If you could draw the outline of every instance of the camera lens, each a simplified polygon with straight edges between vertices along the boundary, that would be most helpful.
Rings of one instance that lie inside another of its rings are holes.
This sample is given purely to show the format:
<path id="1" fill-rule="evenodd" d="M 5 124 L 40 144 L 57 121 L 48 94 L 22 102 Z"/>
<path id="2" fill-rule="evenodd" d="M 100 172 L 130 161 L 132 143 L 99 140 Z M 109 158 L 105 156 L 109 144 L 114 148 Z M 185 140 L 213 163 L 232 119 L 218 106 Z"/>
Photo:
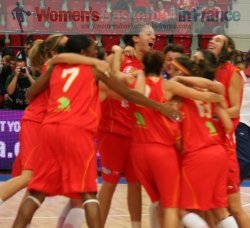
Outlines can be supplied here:
<path id="1" fill-rule="evenodd" d="M 22 73 L 26 73 L 26 70 L 24 66 L 23 68 L 21 68 L 20 72 Z"/>

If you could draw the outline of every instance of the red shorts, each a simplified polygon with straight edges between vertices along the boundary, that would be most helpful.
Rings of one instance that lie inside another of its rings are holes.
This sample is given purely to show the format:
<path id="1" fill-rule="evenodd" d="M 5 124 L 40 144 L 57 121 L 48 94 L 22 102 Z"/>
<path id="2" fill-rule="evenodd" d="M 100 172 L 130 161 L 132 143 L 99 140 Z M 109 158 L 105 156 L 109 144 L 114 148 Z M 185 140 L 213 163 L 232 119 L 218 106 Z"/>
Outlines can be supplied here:
<path id="1" fill-rule="evenodd" d="M 162 208 L 178 208 L 179 194 L 180 172 L 179 160 L 177 152 L 174 147 L 157 144 L 132 144 L 131 150 L 133 154 L 133 161 L 137 176 L 140 182 L 144 187 L 148 194 L 152 202 L 160 201 Z"/>
<path id="2" fill-rule="evenodd" d="M 25 170 L 32 170 L 34 169 L 34 165 L 36 162 L 36 155 L 34 152 L 36 149 L 38 145 L 39 137 L 39 133 L 41 125 L 42 124 L 37 122 L 26 120 L 22 120 L 21 125 L 21 130 L 19 135 L 20 143 L 20 148 L 19 153 L 13 165 L 12 170 L 12 174 L 13 176 L 17 176 L 21 175 L 22 171 Z"/>
<path id="3" fill-rule="evenodd" d="M 219 145 L 215 145 L 200 150 L 189 152 L 184 153 L 183 155 L 181 167 L 182 171 L 181 183 L 181 187 L 180 208 L 184 209 L 188 209 L 207 210 L 215 208 L 223 208 L 227 207 L 227 189 L 226 185 L 227 181 L 227 155 L 225 150 L 223 146 Z"/>
<path id="4" fill-rule="evenodd" d="M 57 195 L 76 196 L 76 195 L 80 196 L 80 193 L 93 192 L 97 192 L 97 187 L 96 178 L 97 180 L 96 152 L 93 137 L 93 135 L 85 131 L 84 128 L 69 125 L 51 124 L 46 124 L 41 127 L 40 142 L 37 152 L 37 167 L 34 173 L 34 177 L 29 185 L 29 190 L 36 190 L 45 193 L 50 196 Z"/>
<path id="5" fill-rule="evenodd" d="M 238 193 L 240 190 L 240 174 L 238 161 L 236 155 L 236 151 L 234 152 L 233 153 L 228 151 L 228 180 L 227 184 L 228 194 Z"/>
<path id="6" fill-rule="evenodd" d="M 226 139 L 225 148 L 227 152 L 228 158 L 228 180 L 227 184 L 228 194 L 238 193 L 240 190 L 240 177 L 239 164 L 237 159 L 236 150 L 236 145 L 235 134 L 230 134 Z"/>
<path id="7" fill-rule="evenodd" d="M 118 135 L 115 134 L 99 132 L 98 135 L 99 151 L 101 156 L 102 170 L 102 176 L 104 181 L 116 184 L 119 180 L 121 176 L 124 172 L 127 182 L 133 183 L 134 182 L 138 182 L 132 162 L 130 153 L 131 143 L 131 138 Z"/>

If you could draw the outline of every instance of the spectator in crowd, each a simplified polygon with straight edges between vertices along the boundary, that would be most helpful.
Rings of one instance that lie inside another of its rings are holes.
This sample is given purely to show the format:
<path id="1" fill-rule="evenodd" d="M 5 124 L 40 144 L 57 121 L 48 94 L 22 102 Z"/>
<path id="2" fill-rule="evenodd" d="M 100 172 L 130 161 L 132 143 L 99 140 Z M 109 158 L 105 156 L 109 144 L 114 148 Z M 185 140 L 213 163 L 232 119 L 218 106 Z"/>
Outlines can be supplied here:
<path id="1" fill-rule="evenodd" d="M 242 103 L 240 113 L 240 122 L 237 128 L 235 133 L 236 135 L 236 142 L 237 156 L 239 164 L 240 170 L 240 178 L 241 182 L 249 176 L 250 172 L 250 118 L 250 49 L 246 55 L 245 62 L 245 68 L 240 72 L 244 82 L 243 92 Z"/>
<path id="2" fill-rule="evenodd" d="M 131 1 L 129 0 L 119 0 L 115 2 L 113 3 L 115 4 L 111 4 L 111 0 L 110 1 L 110 3 L 108 3 L 108 9 L 110 13 L 113 10 L 128 10 L 130 13 L 132 10 L 131 6 L 132 8 Z"/>
<path id="3" fill-rule="evenodd" d="M 176 20 L 176 16 L 175 15 L 171 9 L 167 10 L 166 9 L 164 6 L 163 1 L 157 1 L 157 5 L 155 11 L 154 10 L 153 26 L 156 31 L 161 31 L 165 33 L 167 32 L 169 33 L 173 33 L 175 29 Z"/>
<path id="4" fill-rule="evenodd" d="M 7 109 L 25 109 L 28 104 L 25 98 L 25 94 L 27 90 L 34 82 L 34 80 L 26 66 L 25 61 L 21 59 L 17 59 L 16 67 L 14 71 L 11 75 L 9 75 L 6 81 L 5 86 L 8 96 L 4 107 Z"/>
<path id="5" fill-rule="evenodd" d="M 191 35 L 192 33 L 192 19 L 193 9 L 197 7 L 198 1 L 196 0 L 179 0 L 175 3 L 176 5 L 176 10 L 177 18 L 175 34 L 180 35 Z"/>
<path id="6" fill-rule="evenodd" d="M 9 55 L 4 55 L 2 58 L 0 66 L 0 75 L 1 73 L 3 68 L 9 65 L 10 61 L 10 57 L 12 56 Z"/>
<path id="7" fill-rule="evenodd" d="M 0 68 L 0 108 L 2 108 L 4 104 L 4 86 L 5 80 L 2 76 L 1 78 L 1 74 L 2 70 L 9 67 L 10 59 L 10 55 L 7 55 L 3 56 L 3 57 L 1 61 Z"/>
<path id="8" fill-rule="evenodd" d="M 33 40 L 31 39 L 27 39 L 26 44 L 25 42 L 24 48 L 17 53 L 16 56 L 19 59 L 23 59 L 25 61 L 26 65 L 28 68 L 29 70 L 30 68 L 30 61 L 28 57 L 29 51 L 31 48 L 33 44 Z"/>
<path id="9" fill-rule="evenodd" d="M 152 4 L 150 0 L 130 0 L 132 3 L 133 11 L 140 12 L 144 12 L 144 13 L 148 12 L 152 12 L 153 10 Z"/>
<path id="10" fill-rule="evenodd" d="M 176 8 L 179 15 L 179 21 L 184 21 L 186 22 L 191 20 L 191 17 L 192 9 L 197 7 L 198 3 L 198 1 L 196 0 L 176 0 L 178 1 L 174 4 L 176 4 Z"/>
<path id="11" fill-rule="evenodd" d="M 224 29 L 221 20 L 222 11 L 220 7 L 216 6 L 216 4 L 217 0 L 207 0 L 207 5 L 203 8 L 201 10 L 201 21 L 203 24 L 202 32 L 205 33 L 221 34 L 224 33 Z"/>
<path id="12" fill-rule="evenodd" d="M 9 75 L 13 73 L 15 69 L 16 65 L 16 57 L 12 56 L 8 57 L 10 55 L 5 55 L 2 60 L 2 68 L 0 74 L 0 107 L 3 108 L 4 102 L 8 97 L 5 86 L 6 81 Z M 10 58 L 8 64 L 3 63 L 4 60 L 4 63 L 6 58 Z"/>
<path id="13" fill-rule="evenodd" d="M 5 40 L 6 39 L 2 38 L 0 40 L 0 56 L 1 58 L 4 54 L 3 51 L 4 53 L 5 45 Z"/>
<path id="14" fill-rule="evenodd" d="M 221 16 L 222 12 L 221 8 L 217 6 L 216 5 L 217 0 L 207 0 L 207 5 L 201 9 L 201 25 L 199 26 L 198 33 L 198 47 L 201 48 L 202 46 L 201 42 L 202 40 L 202 34 L 224 34 L 224 30 L 223 25 L 221 20 Z"/>
<path id="15" fill-rule="evenodd" d="M 151 0 L 131 0 L 132 4 L 132 19 L 134 24 L 141 23 L 139 22 L 144 22 L 151 23 L 153 11 L 154 11 L 153 6 L 153 4 L 149 1 Z"/>

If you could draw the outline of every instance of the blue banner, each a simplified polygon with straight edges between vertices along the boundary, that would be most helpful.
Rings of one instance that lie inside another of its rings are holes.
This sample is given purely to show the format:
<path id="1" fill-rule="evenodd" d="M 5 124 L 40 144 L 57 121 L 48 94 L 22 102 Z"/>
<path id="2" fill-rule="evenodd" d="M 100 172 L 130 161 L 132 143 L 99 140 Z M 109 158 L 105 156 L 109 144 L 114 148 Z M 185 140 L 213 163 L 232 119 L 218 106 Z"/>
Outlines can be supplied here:
<path id="1" fill-rule="evenodd" d="M 11 170 L 14 161 L 19 152 L 20 143 L 19 142 L 19 134 L 21 126 L 21 119 L 23 115 L 23 111 L 4 110 L 0 110 L 0 170 Z M 101 167 L 100 156 L 98 152 L 97 155 L 97 161 L 98 171 L 101 171 Z"/>
<path id="2" fill-rule="evenodd" d="M 19 151 L 19 147 L 20 145 L 19 141 L 20 123 L 23 113 L 23 111 L 1 110 L 0 113 L 0 170 L 10 170 L 15 159 Z"/>

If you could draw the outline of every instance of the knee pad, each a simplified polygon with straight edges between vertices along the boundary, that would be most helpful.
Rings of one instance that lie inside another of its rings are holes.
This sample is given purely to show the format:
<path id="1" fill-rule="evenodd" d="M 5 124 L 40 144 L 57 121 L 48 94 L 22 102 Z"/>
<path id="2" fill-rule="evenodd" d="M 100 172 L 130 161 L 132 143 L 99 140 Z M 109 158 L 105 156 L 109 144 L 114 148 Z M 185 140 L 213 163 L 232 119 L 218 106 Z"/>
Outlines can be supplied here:
<path id="1" fill-rule="evenodd" d="M 27 197 L 27 199 L 31 199 L 38 207 L 38 209 L 41 205 L 41 202 L 35 197 L 30 195 L 30 196 Z"/>
<path id="2" fill-rule="evenodd" d="M 89 199 L 85 201 L 83 201 L 85 202 L 81 205 L 84 206 L 89 203 L 95 203 L 99 205 L 99 201 L 96 199 Z"/>

